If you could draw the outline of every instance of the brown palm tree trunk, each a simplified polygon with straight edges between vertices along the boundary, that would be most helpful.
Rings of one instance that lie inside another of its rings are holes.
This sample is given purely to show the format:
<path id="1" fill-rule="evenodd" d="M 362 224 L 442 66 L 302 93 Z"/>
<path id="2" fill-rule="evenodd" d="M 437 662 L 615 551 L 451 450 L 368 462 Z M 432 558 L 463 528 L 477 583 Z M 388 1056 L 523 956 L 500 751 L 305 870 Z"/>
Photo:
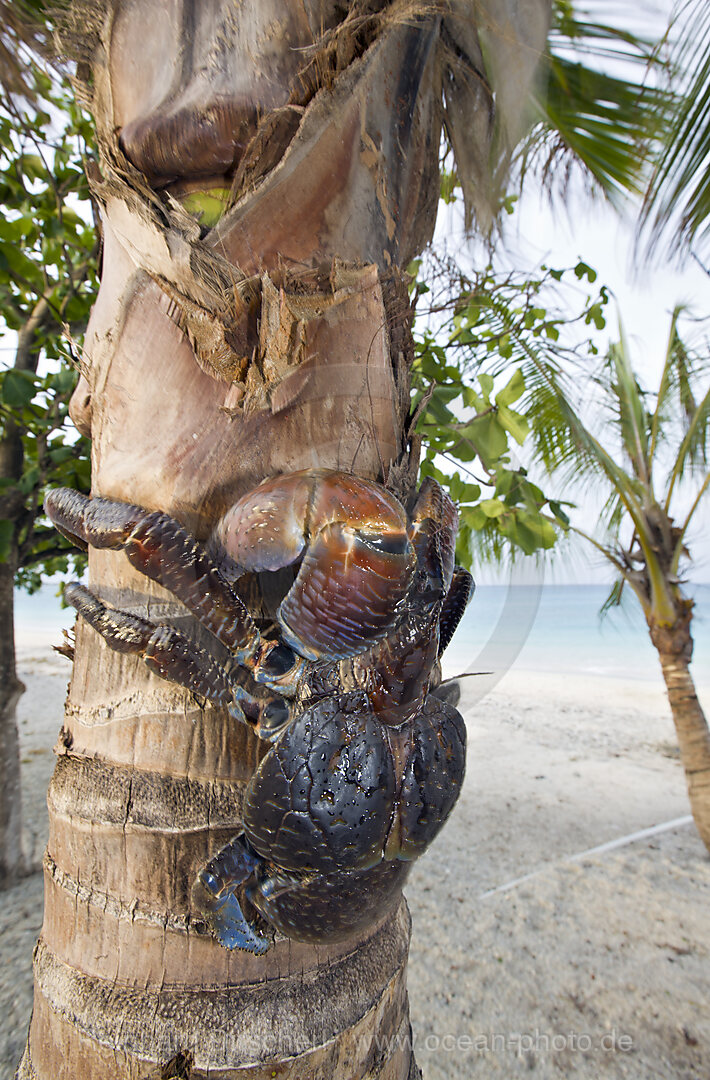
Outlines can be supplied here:
<path id="1" fill-rule="evenodd" d="M 191 1077 L 321 1077 L 405 1079 L 415 1069 L 411 1055 L 405 977 L 410 924 L 405 904 L 364 936 L 335 947 L 315 947 L 282 940 L 264 957 L 228 952 L 210 937 L 189 897 L 197 871 L 238 829 L 244 787 L 260 755 L 257 741 L 222 710 L 201 707 L 183 691 L 152 676 L 138 659 L 112 653 L 91 629 L 78 625 L 75 663 L 56 770 L 49 791 L 50 835 L 45 864 L 45 919 L 35 958 L 35 1004 L 28 1045 L 19 1076 L 63 1080 L 144 1077 L 179 1057 Z M 352 272 L 351 291 L 332 305 L 333 310 L 293 331 L 286 293 L 264 287 L 290 327 L 288 335 L 262 296 L 262 355 L 280 356 L 278 342 L 312 334 L 324 345 L 311 359 L 316 393 L 303 394 L 286 409 L 235 413 L 225 404 L 235 385 L 219 382 L 196 366 L 189 339 L 170 319 L 161 289 L 142 274 L 132 295 L 119 345 L 93 407 L 95 490 L 167 509 L 203 536 L 211 520 L 268 468 L 297 469 L 313 462 L 378 476 L 382 467 L 402 481 L 406 473 L 400 377 L 406 386 L 407 352 L 390 344 L 406 340 L 406 319 L 386 307 L 375 267 Z M 90 583 L 104 600 L 155 618 L 180 615 L 169 595 L 134 572 L 121 552 L 91 552 Z M 188 453 L 211 465 L 181 467 Z M 104 289 L 119 262 L 108 261 Z M 329 307 L 325 293 L 315 306 Z M 139 353 L 130 343 L 140 335 Z"/>
<path id="2" fill-rule="evenodd" d="M 172 39 L 143 24 L 148 5 L 120 5 L 104 27 L 93 101 L 102 148 L 101 175 L 93 178 L 104 224 L 104 276 L 87 335 L 85 373 L 72 405 L 76 423 L 92 435 L 93 492 L 170 512 L 202 539 L 233 500 L 267 476 L 313 466 L 340 468 L 378 479 L 405 498 L 415 482 L 418 457 L 408 433 L 411 314 L 399 267 L 422 245 L 433 225 L 438 124 L 432 56 L 439 20 L 394 23 L 330 89 L 258 132 L 276 166 L 206 237 L 176 202 L 155 200 L 124 149 L 158 182 L 165 141 L 171 134 L 189 166 L 201 153 L 200 127 L 187 105 L 171 128 L 153 94 L 145 110 L 134 60 L 140 49 L 157 68 Z M 45 918 L 34 961 L 36 1000 L 20 1080 L 98 1080 L 160 1076 L 403 1080 L 418 1074 L 411 1049 L 405 976 L 410 926 L 405 902 L 366 933 L 337 946 L 311 946 L 280 939 L 264 958 L 225 950 L 211 937 L 190 897 L 197 871 L 238 831 L 244 789 L 261 753 L 257 741 L 222 710 L 202 707 L 183 690 L 157 679 L 134 657 L 112 654 L 91 628 L 77 626 L 74 670 L 49 798 L 50 834 L 45 863 Z M 185 617 L 168 594 L 134 572 L 121 552 L 91 551 L 90 586 L 105 602 L 157 619 Z M 272 42 L 277 20 L 306 9 L 300 4 L 259 7 Z M 287 59 L 300 58 L 292 24 L 283 27 Z M 191 82 L 190 51 L 182 39 L 183 78 Z M 244 102 L 239 99 L 224 129 L 232 131 Z M 186 3 L 183 15 L 199 20 L 201 7 Z M 193 71 L 198 82 L 204 67 L 197 55 Z M 252 59 L 261 37 L 248 41 Z M 117 127 L 129 135 L 117 144 Z"/>
<path id="3" fill-rule="evenodd" d="M 710 852 L 710 733 L 706 717 L 698 699 L 690 668 L 693 644 L 691 635 L 692 601 L 682 600 L 681 615 L 674 625 L 667 627 L 650 624 L 651 639 L 658 652 L 678 740 L 681 759 L 685 772 L 692 814 L 701 838 Z"/>
<path id="4" fill-rule="evenodd" d="M 415 484 L 419 446 L 409 427 L 410 312 L 402 270 L 431 237 L 437 206 L 442 104 L 472 200 L 486 204 L 488 164 L 505 146 L 492 115 L 492 93 L 482 76 L 487 62 L 508 81 L 498 100 L 503 126 L 512 129 L 546 33 L 549 0 L 534 0 L 514 14 L 507 3 L 415 0 L 224 0 L 220 3 L 74 0 L 64 37 L 78 48 L 78 77 L 96 118 L 101 160 L 91 179 L 104 224 L 103 280 L 87 336 L 84 376 L 74 398 L 73 417 L 93 439 L 93 492 L 169 512 L 202 539 L 233 500 L 267 476 L 315 466 L 345 469 L 380 481 L 405 500 Z M 243 792 L 261 751 L 252 736 L 217 708 L 202 708 L 183 691 L 155 678 L 134 658 L 112 654 L 90 628 L 77 627 L 75 666 L 49 799 L 50 836 L 46 860 L 45 920 L 35 956 L 35 1007 L 20 1079 L 61 1080 L 182 1076 L 295 1080 L 405 1080 L 419 1074 L 411 1051 L 405 979 L 410 920 L 404 903 L 366 934 L 332 948 L 279 941 L 263 958 L 224 950 L 210 937 L 190 898 L 196 871 L 238 830 Z M 89 556 L 90 587 L 107 603 L 157 619 L 185 617 L 170 596 L 133 572 L 121 552 L 101 551 Z M 215 228 L 188 213 L 229 190 L 228 209 Z M 279 588 L 262 582 L 251 599 L 269 611 Z"/>
<path id="5" fill-rule="evenodd" d="M 23 868 L 19 737 L 16 716 L 16 705 L 25 688 L 17 675 L 14 639 L 14 584 L 15 560 L 11 557 L 0 565 L 0 890 L 11 884 Z"/>

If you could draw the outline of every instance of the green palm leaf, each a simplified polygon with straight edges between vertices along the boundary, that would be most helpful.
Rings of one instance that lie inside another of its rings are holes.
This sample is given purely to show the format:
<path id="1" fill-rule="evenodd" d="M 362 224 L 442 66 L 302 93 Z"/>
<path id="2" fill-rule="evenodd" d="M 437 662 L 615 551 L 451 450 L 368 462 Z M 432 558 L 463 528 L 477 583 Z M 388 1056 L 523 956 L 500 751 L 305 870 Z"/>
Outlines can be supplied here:
<path id="1" fill-rule="evenodd" d="M 666 501 L 666 509 L 669 508 L 676 485 L 687 473 L 699 468 L 707 469 L 710 437 L 710 387 L 697 406 L 689 422 L 684 436 L 681 442 L 672 468 Z"/>
<path id="2" fill-rule="evenodd" d="M 596 11 L 582 12 L 564 0 L 557 0 L 553 7 L 553 21 L 540 91 L 534 103 L 537 120 L 519 154 L 522 176 L 531 168 L 539 172 L 549 191 L 560 181 L 563 190 L 574 164 L 581 168 L 595 190 L 600 190 L 612 202 L 619 205 L 627 194 L 643 192 L 648 148 L 669 100 L 669 93 L 645 85 L 646 71 L 657 62 L 654 43 L 595 17 Z"/>
<path id="3" fill-rule="evenodd" d="M 681 9 L 677 23 L 680 28 L 670 68 L 671 80 L 685 85 L 679 99 L 661 112 L 664 133 L 655 169 L 646 193 L 642 220 L 652 228 L 649 245 L 652 250 L 671 229 L 669 245 L 676 249 L 697 243 L 707 249 L 710 233 L 710 8 L 705 0 L 689 0 Z"/>
<path id="4" fill-rule="evenodd" d="M 643 401 L 643 394 L 629 362 L 627 346 L 622 326 L 620 324 L 620 342 L 610 348 L 609 361 L 613 374 L 610 386 L 616 401 L 618 412 L 619 429 L 625 451 L 632 465 L 635 476 L 645 485 L 650 485 L 650 472 L 648 456 L 648 439 L 649 419 Z"/>

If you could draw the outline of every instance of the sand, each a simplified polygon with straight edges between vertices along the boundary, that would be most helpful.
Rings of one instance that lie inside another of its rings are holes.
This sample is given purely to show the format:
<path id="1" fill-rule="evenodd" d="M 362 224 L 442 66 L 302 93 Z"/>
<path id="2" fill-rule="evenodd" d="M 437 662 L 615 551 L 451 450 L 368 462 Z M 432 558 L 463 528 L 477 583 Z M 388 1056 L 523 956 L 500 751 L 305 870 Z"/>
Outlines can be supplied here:
<path id="1" fill-rule="evenodd" d="M 482 680 L 466 679 L 461 706 L 469 731 L 468 771 L 462 797 L 443 833 L 415 868 L 407 893 L 414 923 L 410 962 L 409 988 L 417 1058 L 427 1080 L 466 1077 L 607 1078 L 707 1080 L 710 1075 L 710 859 L 688 819 L 689 809 L 668 706 L 660 687 L 640 682 L 552 675 L 512 670 L 488 692 Z M 66 660 L 35 646 L 21 657 L 21 675 L 28 688 L 20 706 L 26 851 L 38 867 L 46 839 L 45 797 L 69 670 Z M 37 872 L 3 895 L 0 911 L 3 962 L 0 971 L 0 1080 L 10 1080 L 22 1050 L 32 1002 L 31 954 L 42 920 L 42 880 Z M 623 841 L 610 849 L 587 853 L 612 841 Z M 650 835 L 644 830 L 675 823 Z"/>

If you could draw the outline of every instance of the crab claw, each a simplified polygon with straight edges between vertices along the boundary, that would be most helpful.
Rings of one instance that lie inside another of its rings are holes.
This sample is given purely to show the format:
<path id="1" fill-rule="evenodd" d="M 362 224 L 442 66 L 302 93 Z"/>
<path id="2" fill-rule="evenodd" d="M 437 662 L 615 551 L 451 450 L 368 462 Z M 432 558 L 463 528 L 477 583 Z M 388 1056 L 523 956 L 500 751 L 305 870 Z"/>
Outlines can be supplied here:
<path id="1" fill-rule="evenodd" d="M 296 580 L 279 607 L 278 616 L 283 640 L 309 660 L 340 659 L 362 652 L 389 632 L 408 591 L 416 564 L 414 550 L 407 534 L 407 517 L 401 505 L 379 485 L 350 474 L 328 470 L 311 470 L 269 479 L 239 501 L 219 522 L 211 540 L 212 549 L 219 546 L 241 571 L 276 570 L 302 560 Z"/>

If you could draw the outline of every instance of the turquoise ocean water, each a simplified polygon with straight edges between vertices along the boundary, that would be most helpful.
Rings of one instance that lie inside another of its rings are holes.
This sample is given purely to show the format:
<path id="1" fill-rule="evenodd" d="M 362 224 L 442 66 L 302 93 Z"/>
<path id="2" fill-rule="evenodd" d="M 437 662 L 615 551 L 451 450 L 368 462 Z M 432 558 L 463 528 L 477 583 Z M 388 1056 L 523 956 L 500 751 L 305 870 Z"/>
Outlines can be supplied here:
<path id="1" fill-rule="evenodd" d="M 608 590 L 602 585 L 497 585 L 479 587 L 445 656 L 445 675 L 453 675 L 465 671 L 506 670 L 512 666 L 519 670 L 572 673 L 660 682 L 659 664 L 634 597 L 629 596 L 623 607 L 600 619 L 598 612 Z M 46 585 L 34 596 L 16 592 L 16 637 L 21 651 L 60 643 L 62 628 L 72 626 L 73 612 L 61 608 L 54 584 Z M 710 683 L 710 584 L 689 588 L 696 604 L 693 623 L 695 646 L 693 673 L 699 685 Z"/>
<path id="2" fill-rule="evenodd" d="M 598 613 L 609 591 L 605 585 L 513 585 L 507 586 L 482 586 L 476 592 L 445 658 L 445 675 L 464 671 L 501 670 L 514 666 L 518 670 L 571 673 L 662 682 L 657 655 L 650 642 L 646 625 L 636 599 L 630 593 L 621 606 L 602 617 Z M 688 589 L 695 601 L 693 625 L 694 648 L 693 673 L 699 683 L 710 683 L 710 585 L 697 585 Z"/>

